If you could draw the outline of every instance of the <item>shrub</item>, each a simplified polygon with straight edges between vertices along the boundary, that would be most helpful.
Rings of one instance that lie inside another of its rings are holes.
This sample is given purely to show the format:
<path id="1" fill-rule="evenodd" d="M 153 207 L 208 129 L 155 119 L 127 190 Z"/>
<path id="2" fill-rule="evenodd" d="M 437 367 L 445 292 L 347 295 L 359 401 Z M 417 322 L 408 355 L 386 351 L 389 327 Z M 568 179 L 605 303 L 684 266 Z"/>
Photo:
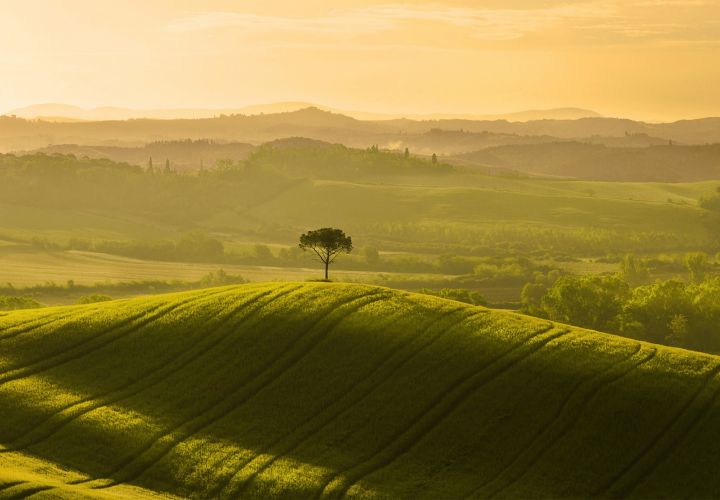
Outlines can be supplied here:
<path id="1" fill-rule="evenodd" d="M 93 294 L 89 295 L 81 296 L 76 303 L 81 304 L 88 304 L 113 300 L 110 296 L 99 294 Z"/>
<path id="2" fill-rule="evenodd" d="M 1 296 L 0 297 L 0 310 L 5 310 L 32 309 L 45 307 L 45 305 L 30 297 Z"/>

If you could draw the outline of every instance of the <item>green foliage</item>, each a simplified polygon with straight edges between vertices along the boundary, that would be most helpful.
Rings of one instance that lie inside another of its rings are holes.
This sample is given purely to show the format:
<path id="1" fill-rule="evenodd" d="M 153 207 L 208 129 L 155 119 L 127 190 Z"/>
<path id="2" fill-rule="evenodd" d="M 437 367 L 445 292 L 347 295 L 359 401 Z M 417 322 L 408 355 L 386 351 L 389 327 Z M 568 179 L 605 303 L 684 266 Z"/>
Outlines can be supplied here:
<path id="1" fill-rule="evenodd" d="M 580 326 L 619 334 L 643 340 L 715 353 L 720 352 L 720 336 L 716 326 L 720 321 L 720 278 L 709 279 L 699 283 L 685 283 L 675 280 L 660 281 L 632 288 L 620 275 L 610 276 L 563 276 L 549 288 L 542 284 L 530 283 L 523 288 L 522 295 L 523 311 L 529 314 Z"/>
<path id="2" fill-rule="evenodd" d="M 299 248 L 303 250 L 312 250 L 325 266 L 325 279 L 328 280 L 328 266 L 342 253 L 350 253 L 353 248 L 352 239 L 341 230 L 334 228 L 327 227 L 309 231 L 300 236 Z"/>
<path id="3" fill-rule="evenodd" d="M 547 292 L 547 285 L 540 283 L 526 283 L 523 287 L 521 293 L 521 299 L 522 309 L 525 313 L 536 316 L 544 316 L 545 314 L 543 307 L 542 300 Z"/>
<path id="4" fill-rule="evenodd" d="M 222 262 L 225 256 L 224 244 L 219 240 L 211 237 L 201 231 L 194 231 L 185 235 L 178 242 L 168 241 L 95 241 L 73 238 L 68 242 L 67 249 L 100 252 L 147 260 L 160 260 L 186 262 L 211 262 L 215 263 Z"/>
<path id="5" fill-rule="evenodd" d="M 487 306 L 488 304 L 485 298 L 477 292 L 464 289 L 449 288 L 445 288 L 438 290 L 434 290 L 426 288 L 419 289 L 418 293 L 435 296 L 443 298 L 475 305 Z"/>
<path id="6" fill-rule="evenodd" d="M 617 276 L 563 276 L 550 288 L 542 299 L 542 309 L 549 319 L 603 331 L 616 331 L 618 326 L 616 322 L 629 291 L 628 285 Z"/>
<path id="7" fill-rule="evenodd" d="M 647 283 L 649 281 L 650 275 L 647 264 L 643 260 L 637 259 L 633 254 L 626 254 L 621 262 L 621 266 L 620 272 L 624 280 L 631 286 L 635 286 Z"/>
<path id="8" fill-rule="evenodd" d="M 0 295 L 0 310 L 5 311 L 12 310 L 41 308 L 46 306 L 31 297 L 23 296 L 16 296 Z"/>
<path id="9" fill-rule="evenodd" d="M 429 175 L 433 176 L 450 174 L 454 169 L 446 164 L 438 164 L 422 159 L 411 157 L 407 150 L 401 155 L 381 151 L 376 147 L 369 150 L 354 149 L 338 144 L 331 144 L 299 138 L 295 138 L 265 144 L 252 153 L 245 163 L 245 169 L 252 171 L 268 170 L 292 177 L 299 177 L 356 180 L 371 177 L 408 176 Z"/>
<path id="10" fill-rule="evenodd" d="M 222 269 L 209 273 L 199 281 L 199 287 L 203 288 L 221 286 L 248 283 L 248 280 L 238 275 L 233 275 L 229 274 Z"/>
<path id="11" fill-rule="evenodd" d="M 363 258 L 368 265 L 373 266 L 377 266 L 380 262 L 381 258 L 377 248 L 367 245 L 362 248 L 360 253 Z"/>
<path id="12" fill-rule="evenodd" d="M 80 297 L 77 302 L 79 304 L 89 304 L 93 303 L 109 301 L 113 300 L 111 296 L 100 294 L 92 294 L 90 295 L 85 295 Z"/>
<path id="13" fill-rule="evenodd" d="M 670 332 L 665 339 L 665 344 L 673 346 L 682 346 L 688 344 L 689 327 L 687 317 L 682 314 L 675 314 L 668 325 Z"/>
<path id="14" fill-rule="evenodd" d="M 176 251 L 179 259 L 190 261 L 202 261 L 217 262 L 221 260 L 224 255 L 224 248 L 222 243 L 218 240 L 210 237 L 200 231 L 194 231 L 181 239 L 176 246 Z"/>
<path id="15" fill-rule="evenodd" d="M 707 473 L 708 458 L 720 453 L 720 429 L 716 358 L 566 327 L 512 313 L 490 311 L 434 297 L 363 286 L 328 283 L 257 284 L 64 308 L 1 314 L 0 425 L 0 482 L 7 496 L 28 496 L 35 487 L 53 488 L 45 496 L 142 498 L 156 491 L 190 498 L 466 498 L 712 497 L 719 487 L 717 474 Z"/>
<path id="16" fill-rule="evenodd" d="M 698 283 L 703 281 L 707 270 L 708 260 L 707 254 L 700 252 L 693 252 L 695 253 L 690 253 L 685 256 L 685 264 L 688 270 L 690 279 L 693 282 Z"/>
<path id="17" fill-rule="evenodd" d="M 623 308 L 623 330 L 629 334 L 650 341 L 662 343 L 672 334 L 671 323 L 678 314 L 688 318 L 692 312 L 692 301 L 687 284 L 678 281 L 670 280 L 635 288 Z"/>

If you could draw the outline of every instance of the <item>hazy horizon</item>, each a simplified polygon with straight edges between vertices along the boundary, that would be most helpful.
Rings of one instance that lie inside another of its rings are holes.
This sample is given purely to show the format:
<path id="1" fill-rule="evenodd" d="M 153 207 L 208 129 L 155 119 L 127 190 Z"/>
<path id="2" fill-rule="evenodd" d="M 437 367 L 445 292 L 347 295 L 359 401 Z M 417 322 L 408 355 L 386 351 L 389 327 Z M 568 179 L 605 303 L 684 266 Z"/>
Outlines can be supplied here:
<path id="1" fill-rule="evenodd" d="M 524 110 L 573 107 L 593 110 L 605 116 L 661 121 L 720 115 L 720 65 L 716 64 L 716 50 L 720 42 L 720 4 L 709 0 L 557 1 L 442 0 L 407 3 L 373 0 L 312 1 L 296 4 L 286 1 L 129 1 L 118 7 L 88 1 L 10 0 L 0 21 L 0 74 L 4 82 L 0 110 L 10 110 L 40 103 L 66 103 L 86 108 L 113 106 L 136 109 L 199 108 L 240 108 L 261 103 L 304 101 L 341 109 L 394 114 L 501 114 Z"/>
<path id="2" fill-rule="evenodd" d="M 354 109 L 331 106 L 321 102 L 281 101 L 276 102 L 259 102 L 237 107 L 231 106 L 206 108 L 181 106 L 173 107 L 158 107 L 144 108 L 107 105 L 85 107 L 70 103 L 50 102 L 33 104 L 7 110 L 0 110 L 0 116 L 16 115 L 22 118 L 66 118 L 73 119 L 78 112 L 89 115 L 82 120 L 90 121 L 126 118 L 113 118 L 113 112 L 132 112 L 135 118 L 157 118 L 164 113 L 163 119 L 190 118 L 217 116 L 210 113 L 240 113 L 250 115 L 289 112 L 310 108 L 314 108 L 355 117 L 362 120 L 371 119 L 389 119 L 393 118 L 428 119 L 460 118 L 465 119 L 501 119 L 515 115 L 529 115 L 535 113 L 541 115 L 563 112 L 584 117 L 628 118 L 604 115 L 591 109 L 571 106 L 552 108 L 513 109 L 498 113 L 464 112 L 445 112 L 441 110 L 428 112 L 385 112 L 375 109 Z M 520 121 L 526 121 L 523 117 Z"/>

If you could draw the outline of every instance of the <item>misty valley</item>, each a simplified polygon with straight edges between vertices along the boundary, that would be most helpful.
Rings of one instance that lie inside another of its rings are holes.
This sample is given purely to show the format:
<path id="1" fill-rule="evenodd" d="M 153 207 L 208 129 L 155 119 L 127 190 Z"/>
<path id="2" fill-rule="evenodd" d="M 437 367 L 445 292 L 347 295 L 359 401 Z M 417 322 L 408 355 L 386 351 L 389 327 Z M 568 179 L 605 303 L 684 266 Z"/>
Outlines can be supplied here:
<path id="1" fill-rule="evenodd" d="M 333 278 L 448 296 L 644 340 L 714 352 L 720 348 L 714 325 L 719 317 L 715 255 L 720 249 L 720 213 L 711 157 L 720 169 L 720 150 L 711 145 L 699 156 L 695 145 L 599 146 L 603 149 L 634 150 L 635 163 L 623 169 L 627 176 L 659 178 L 654 182 L 599 181 L 615 163 L 593 165 L 583 153 L 562 161 L 579 171 L 579 178 L 537 174 L 535 165 L 557 161 L 555 149 L 546 155 L 536 151 L 524 170 L 492 168 L 460 162 L 446 152 L 416 155 L 410 148 L 386 149 L 374 144 L 362 149 L 305 137 L 279 138 L 256 145 L 201 139 L 150 142 L 140 147 L 47 146 L 38 151 L 9 152 L 0 157 L 3 222 L 1 251 L 7 264 L 0 270 L 5 304 L 69 304 L 88 296 L 122 298 L 158 290 L 167 291 L 278 278 L 307 279 L 319 276 L 312 256 L 297 247 L 297 238 L 307 227 L 339 226 L 353 236 L 357 248 L 333 265 Z M 662 147 L 679 153 L 672 172 L 646 172 L 645 151 Z M 303 110 L 261 117 L 275 127 L 297 123 L 306 113 L 327 119 L 326 130 L 339 118 L 328 112 Z M 558 139 L 545 145 L 581 147 L 590 143 Z M 175 122 L 152 124 L 172 130 Z M 679 176 L 698 181 L 673 183 Z M 515 145 L 519 156 L 527 145 Z"/>

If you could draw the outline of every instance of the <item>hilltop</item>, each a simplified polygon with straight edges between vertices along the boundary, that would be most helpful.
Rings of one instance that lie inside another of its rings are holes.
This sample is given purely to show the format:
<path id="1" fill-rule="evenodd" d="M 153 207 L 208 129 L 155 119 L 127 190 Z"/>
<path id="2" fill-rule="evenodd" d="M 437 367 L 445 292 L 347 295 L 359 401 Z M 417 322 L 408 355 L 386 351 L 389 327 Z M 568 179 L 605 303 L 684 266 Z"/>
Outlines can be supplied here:
<path id="1" fill-rule="evenodd" d="M 720 451 L 719 358 L 639 342 L 513 314 L 377 287 L 320 283 L 246 285 L 90 305 L 8 313 L 0 316 L 0 444 L 0 487 L 8 497 L 39 488 L 48 496 L 121 495 L 129 483 L 149 490 L 132 490 L 137 497 L 158 492 L 209 498 L 324 498 L 385 496 L 397 498 L 532 497 L 716 497 L 720 483 L 710 464 Z"/>

